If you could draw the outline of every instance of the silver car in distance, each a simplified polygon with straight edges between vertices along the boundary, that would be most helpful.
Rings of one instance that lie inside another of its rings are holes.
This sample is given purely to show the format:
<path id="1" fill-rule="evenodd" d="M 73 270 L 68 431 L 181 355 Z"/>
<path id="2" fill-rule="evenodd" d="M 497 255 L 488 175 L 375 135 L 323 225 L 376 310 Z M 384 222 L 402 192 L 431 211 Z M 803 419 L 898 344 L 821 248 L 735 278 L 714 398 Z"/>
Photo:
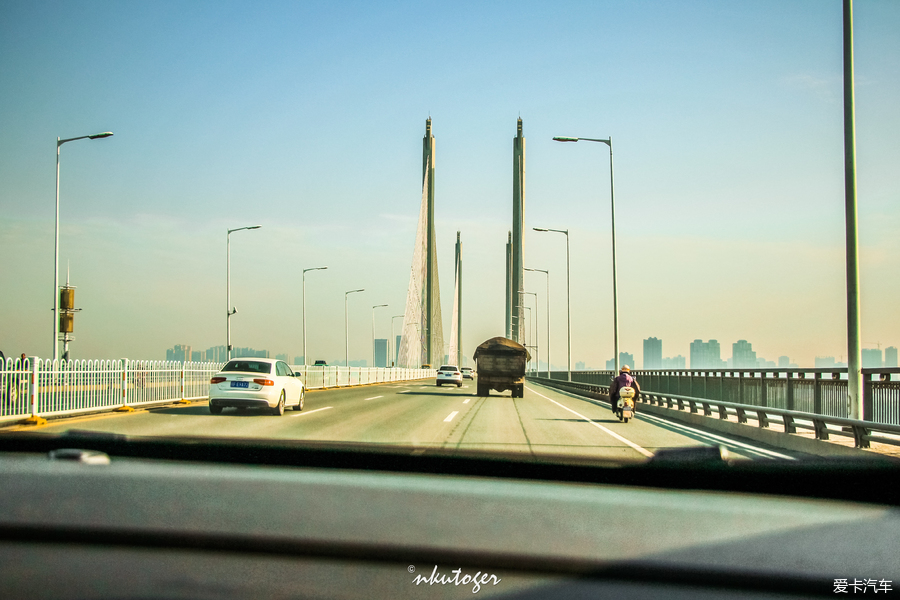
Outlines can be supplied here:
<path id="1" fill-rule="evenodd" d="M 283 415 L 286 405 L 298 411 L 302 410 L 305 392 L 299 373 L 294 373 L 284 361 L 261 358 L 239 358 L 228 361 L 224 367 L 210 379 L 209 398 L 209 409 L 212 414 L 220 414 L 225 407 L 248 408 L 266 408 L 277 416 Z"/>
<path id="2" fill-rule="evenodd" d="M 454 365 L 442 365 L 437 373 L 436 380 L 436 385 L 439 387 L 446 383 L 449 384 L 454 384 L 458 387 L 462 387 L 462 372 Z"/>

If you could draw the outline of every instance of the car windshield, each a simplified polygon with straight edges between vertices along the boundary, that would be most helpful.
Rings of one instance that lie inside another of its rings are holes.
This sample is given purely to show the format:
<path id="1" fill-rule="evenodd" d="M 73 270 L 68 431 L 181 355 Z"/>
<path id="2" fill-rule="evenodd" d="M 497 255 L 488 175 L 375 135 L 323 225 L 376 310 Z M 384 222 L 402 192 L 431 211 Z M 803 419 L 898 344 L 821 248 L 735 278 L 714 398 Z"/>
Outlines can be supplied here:
<path id="1" fill-rule="evenodd" d="M 77 430 L 140 436 L 281 444 L 332 443 L 415 456 L 471 454 L 506 461 L 585 461 L 602 466 L 641 465 L 672 449 L 724 449 L 732 460 L 786 463 L 845 453 L 863 457 L 897 455 L 900 447 L 900 321 L 895 310 L 900 292 L 900 2 L 857 1 L 853 21 L 854 71 L 846 73 L 841 2 L 563 1 L 551 3 L 326 3 L 4 2 L 0 8 L 0 214 L 0 351 L 0 429 L 45 435 Z M 211 380 L 217 373 L 277 373 L 296 373 L 271 385 Z"/>
<path id="2" fill-rule="evenodd" d="M 259 361 L 233 360 L 225 364 L 225 365 L 221 370 L 224 372 L 245 372 L 252 373 L 267 374 L 272 372 L 273 363 Z"/>

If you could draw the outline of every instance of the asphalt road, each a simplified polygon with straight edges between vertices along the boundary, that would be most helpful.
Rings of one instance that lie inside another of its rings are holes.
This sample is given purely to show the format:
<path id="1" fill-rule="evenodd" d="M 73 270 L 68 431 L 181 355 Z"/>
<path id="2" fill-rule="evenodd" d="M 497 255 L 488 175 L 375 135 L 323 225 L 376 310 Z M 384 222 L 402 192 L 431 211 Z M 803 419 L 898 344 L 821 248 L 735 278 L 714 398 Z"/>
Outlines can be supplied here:
<path id="1" fill-rule="evenodd" d="M 220 415 L 210 415 L 206 402 L 158 407 L 125 414 L 113 413 L 53 421 L 31 431 L 58 432 L 74 429 L 98 431 L 137 436 L 207 436 L 228 438 L 289 439 L 355 442 L 398 445 L 410 448 L 414 454 L 432 451 L 483 450 L 532 455 L 572 455 L 610 459 L 644 459 L 662 448 L 723 444 L 734 454 L 750 458 L 784 458 L 792 455 L 786 451 L 711 433 L 641 413 L 627 424 L 617 421 L 606 403 L 528 382 L 523 399 L 513 399 L 508 392 L 483 398 L 475 397 L 476 385 L 467 379 L 462 387 L 436 387 L 433 380 L 308 391 L 303 411 L 287 411 L 280 417 L 254 410 L 227 409 Z"/>

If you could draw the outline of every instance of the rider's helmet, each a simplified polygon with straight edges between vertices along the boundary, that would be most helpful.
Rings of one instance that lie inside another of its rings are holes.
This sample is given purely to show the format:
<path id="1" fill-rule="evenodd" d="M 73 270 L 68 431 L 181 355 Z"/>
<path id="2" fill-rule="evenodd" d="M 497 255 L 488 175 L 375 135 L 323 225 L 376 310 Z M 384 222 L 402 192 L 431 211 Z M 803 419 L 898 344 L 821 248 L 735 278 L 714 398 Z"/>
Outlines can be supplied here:
<path id="1" fill-rule="evenodd" d="M 620 369 L 620 372 L 630 373 L 630 369 L 627 365 L 623 365 Z"/>

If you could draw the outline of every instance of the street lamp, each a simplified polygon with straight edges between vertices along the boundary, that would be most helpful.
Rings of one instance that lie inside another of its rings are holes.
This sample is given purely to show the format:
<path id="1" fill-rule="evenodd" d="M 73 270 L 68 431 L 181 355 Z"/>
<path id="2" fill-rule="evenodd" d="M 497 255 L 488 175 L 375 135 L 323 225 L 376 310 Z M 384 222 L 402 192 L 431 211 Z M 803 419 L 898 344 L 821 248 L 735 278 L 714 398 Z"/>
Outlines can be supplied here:
<path id="1" fill-rule="evenodd" d="M 382 307 L 387 307 L 387 304 L 382 304 L 378 305 L 374 305 L 372 308 L 372 347 L 373 357 L 372 366 L 376 368 L 375 345 L 375 309 Z M 386 352 L 387 352 L 387 347 L 385 348 Z"/>
<path id="2" fill-rule="evenodd" d="M 53 333 L 53 361 L 59 360 L 58 350 L 59 314 L 59 200 L 59 178 L 60 170 L 59 165 L 60 147 L 65 143 L 72 141 L 84 139 L 100 139 L 113 136 L 113 132 L 105 132 L 96 134 L 65 139 L 57 138 L 57 158 L 56 191 L 55 244 L 54 285 Z"/>
<path id="3" fill-rule="evenodd" d="M 519 291 L 519 294 L 533 295 L 535 299 L 534 316 L 534 323 L 533 334 L 536 353 L 536 367 L 535 371 L 539 371 L 539 333 L 537 325 L 538 314 L 539 312 L 537 292 Z M 530 319 L 529 321 L 529 327 L 531 324 Z M 548 338 L 549 336 L 549 329 L 548 331 Z"/>
<path id="4" fill-rule="evenodd" d="M 390 355 L 398 358 L 397 353 L 397 348 L 392 346 L 396 346 L 396 339 L 394 333 L 394 320 L 398 318 L 402 318 L 406 315 L 397 315 L 392 317 L 391 322 L 391 339 L 388 345 L 389 348 L 393 347 L 393 353 Z M 396 366 L 395 361 L 390 361 L 392 366 Z"/>
<path id="5" fill-rule="evenodd" d="M 551 368 L 550 363 L 550 322 L 549 299 L 549 271 L 547 270 L 525 268 L 524 270 L 527 271 L 544 273 L 546 275 L 547 287 L 547 294 L 546 298 L 547 306 L 546 310 L 547 312 L 547 362 L 548 360 L 547 379 L 551 378 L 550 372 Z"/>
<path id="6" fill-rule="evenodd" d="M 328 266 L 304 269 L 302 272 L 302 318 L 303 342 L 303 362 L 304 366 L 308 365 L 307 354 L 306 321 L 305 298 L 305 274 L 309 271 L 324 270 L 328 269 Z"/>
<path id="7" fill-rule="evenodd" d="M 554 137 L 552 140 L 562 142 L 573 142 L 584 141 L 604 143 L 609 147 L 610 165 L 610 183 L 612 242 L 612 276 L 613 298 L 614 340 L 614 358 L 615 372 L 618 373 L 619 365 L 618 324 L 617 302 L 618 298 L 617 293 L 616 247 L 615 226 L 614 178 L 612 140 L 611 136 L 607 139 L 600 139 L 569 137 Z"/>
<path id="8" fill-rule="evenodd" d="M 231 360 L 231 353 L 232 347 L 230 339 L 230 317 L 238 311 L 231 306 L 230 297 L 230 234 L 237 231 L 259 229 L 260 225 L 254 226 L 248 226 L 227 230 L 226 241 L 227 253 L 226 298 L 227 310 L 226 327 L 227 331 L 226 336 L 226 350 L 227 360 Z"/>
<path id="9" fill-rule="evenodd" d="M 361 292 L 366 291 L 363 289 L 358 289 L 345 292 L 345 365 L 349 370 L 349 331 L 348 308 L 348 301 L 347 299 L 349 294 Z"/>
<path id="10" fill-rule="evenodd" d="M 570 271 L 569 248 L 569 234 L 568 230 L 562 230 L 542 228 L 532 228 L 536 231 L 564 233 L 566 237 L 566 252 L 567 266 L 566 270 L 567 288 L 567 343 L 568 347 L 567 360 L 567 380 L 571 382 L 571 330 L 570 307 Z"/>

